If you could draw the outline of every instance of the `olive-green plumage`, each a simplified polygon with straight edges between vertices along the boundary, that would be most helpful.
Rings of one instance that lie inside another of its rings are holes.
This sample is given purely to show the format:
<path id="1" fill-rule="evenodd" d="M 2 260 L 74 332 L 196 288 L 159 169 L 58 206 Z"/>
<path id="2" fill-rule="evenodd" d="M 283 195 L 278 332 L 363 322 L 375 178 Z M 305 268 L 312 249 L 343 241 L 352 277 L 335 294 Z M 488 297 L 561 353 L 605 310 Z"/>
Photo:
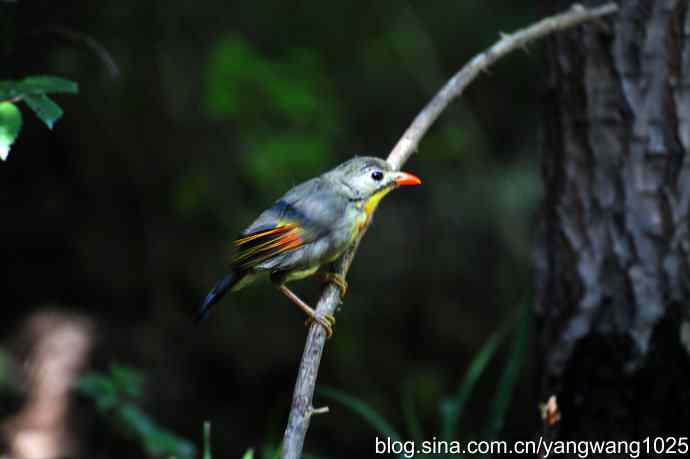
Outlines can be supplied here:
<path id="1" fill-rule="evenodd" d="M 407 173 L 393 171 L 386 161 L 372 157 L 355 157 L 318 177 L 295 186 L 250 224 L 234 242 L 235 253 L 229 274 L 218 283 L 205 299 L 200 310 L 199 319 L 206 317 L 211 308 L 229 290 L 237 290 L 247 284 L 259 273 L 268 272 L 273 282 L 277 285 L 295 302 L 296 297 L 284 287 L 285 283 L 312 275 L 339 257 L 353 242 L 370 217 L 381 198 L 397 186 L 419 184 L 419 179 Z M 344 281 L 338 281 L 341 289 Z M 303 301 L 299 306 L 305 309 Z"/>

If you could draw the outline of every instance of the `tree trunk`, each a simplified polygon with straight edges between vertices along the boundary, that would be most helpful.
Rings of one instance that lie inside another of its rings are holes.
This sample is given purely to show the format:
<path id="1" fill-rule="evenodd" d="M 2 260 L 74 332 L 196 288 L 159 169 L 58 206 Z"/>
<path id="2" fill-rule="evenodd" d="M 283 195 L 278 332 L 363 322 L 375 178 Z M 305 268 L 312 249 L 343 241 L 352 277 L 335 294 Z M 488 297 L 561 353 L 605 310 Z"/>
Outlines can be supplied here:
<path id="1" fill-rule="evenodd" d="M 548 51 L 549 76 L 545 104 L 545 143 L 543 169 L 546 196 L 542 217 L 543 230 L 536 254 L 538 306 L 541 328 L 542 398 L 556 395 L 562 416 L 554 435 L 563 440 L 642 440 L 648 436 L 688 435 L 690 420 L 690 244 L 688 237 L 690 194 L 690 11 L 687 0 L 622 0 L 620 12 L 605 22 L 582 26 L 550 40 Z M 546 1 L 553 10 L 566 7 L 569 1 Z"/>

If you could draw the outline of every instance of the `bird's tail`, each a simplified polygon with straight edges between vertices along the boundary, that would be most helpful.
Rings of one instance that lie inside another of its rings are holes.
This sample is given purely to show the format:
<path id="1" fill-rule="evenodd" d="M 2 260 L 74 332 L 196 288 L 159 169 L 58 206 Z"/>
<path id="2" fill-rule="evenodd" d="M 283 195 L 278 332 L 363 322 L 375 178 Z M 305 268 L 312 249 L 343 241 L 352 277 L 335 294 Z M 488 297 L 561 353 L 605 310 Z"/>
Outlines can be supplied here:
<path id="1" fill-rule="evenodd" d="M 198 311 L 197 318 L 197 323 L 207 318 L 209 315 L 213 306 L 222 299 L 222 298 L 240 279 L 242 277 L 233 272 L 231 272 L 216 283 L 212 290 L 207 295 Z"/>

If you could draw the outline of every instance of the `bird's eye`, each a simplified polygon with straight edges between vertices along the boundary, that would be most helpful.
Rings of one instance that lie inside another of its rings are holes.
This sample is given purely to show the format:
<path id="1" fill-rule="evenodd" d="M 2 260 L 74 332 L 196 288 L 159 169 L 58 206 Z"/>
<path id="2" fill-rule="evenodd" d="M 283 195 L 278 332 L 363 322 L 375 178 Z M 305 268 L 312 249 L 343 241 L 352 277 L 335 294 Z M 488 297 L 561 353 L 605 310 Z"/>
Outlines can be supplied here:
<path id="1" fill-rule="evenodd" d="M 376 181 L 379 181 L 383 179 L 383 174 L 381 171 L 377 170 L 371 173 L 371 178 Z"/>

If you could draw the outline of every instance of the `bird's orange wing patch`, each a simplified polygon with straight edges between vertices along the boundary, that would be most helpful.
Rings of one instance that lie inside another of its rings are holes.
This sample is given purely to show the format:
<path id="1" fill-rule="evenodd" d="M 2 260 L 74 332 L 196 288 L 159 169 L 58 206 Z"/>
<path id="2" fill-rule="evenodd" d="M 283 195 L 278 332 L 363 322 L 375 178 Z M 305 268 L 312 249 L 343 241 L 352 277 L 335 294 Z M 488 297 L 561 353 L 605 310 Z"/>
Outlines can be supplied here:
<path id="1" fill-rule="evenodd" d="M 244 235 L 233 242 L 236 249 L 236 253 L 233 259 L 233 264 L 240 268 L 249 268 L 255 266 L 260 263 L 283 253 L 293 250 L 299 247 L 303 244 L 303 240 L 301 236 L 303 231 L 297 224 L 291 223 L 287 223 L 271 228 Z"/>

